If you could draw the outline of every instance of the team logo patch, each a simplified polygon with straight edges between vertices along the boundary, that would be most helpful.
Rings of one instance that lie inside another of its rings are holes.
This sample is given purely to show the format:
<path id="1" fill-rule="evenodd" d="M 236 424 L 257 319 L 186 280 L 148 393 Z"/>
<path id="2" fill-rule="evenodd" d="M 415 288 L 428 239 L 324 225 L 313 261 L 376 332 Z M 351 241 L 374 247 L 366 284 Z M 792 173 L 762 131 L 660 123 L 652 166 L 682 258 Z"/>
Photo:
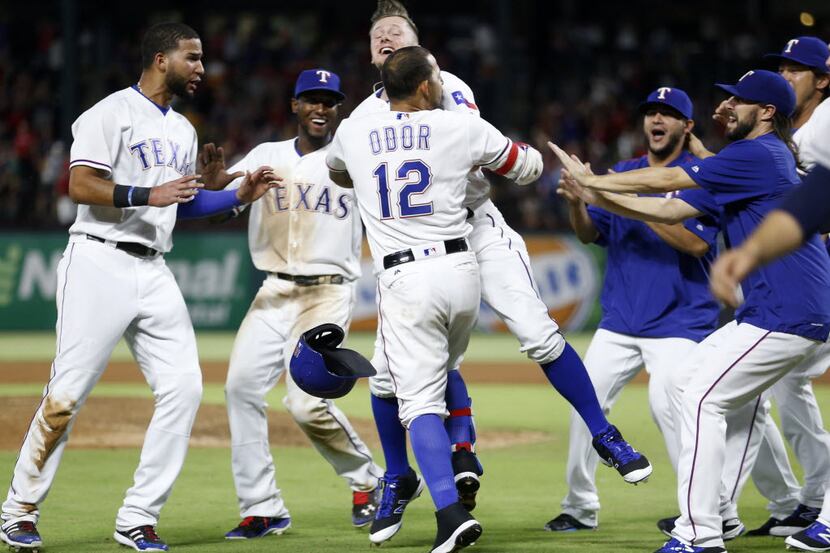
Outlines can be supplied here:
<path id="1" fill-rule="evenodd" d="M 475 104 L 471 102 L 466 99 L 461 91 L 456 91 L 451 94 L 456 104 L 460 105 L 464 105 L 472 109 L 477 110 L 479 109 Z"/>

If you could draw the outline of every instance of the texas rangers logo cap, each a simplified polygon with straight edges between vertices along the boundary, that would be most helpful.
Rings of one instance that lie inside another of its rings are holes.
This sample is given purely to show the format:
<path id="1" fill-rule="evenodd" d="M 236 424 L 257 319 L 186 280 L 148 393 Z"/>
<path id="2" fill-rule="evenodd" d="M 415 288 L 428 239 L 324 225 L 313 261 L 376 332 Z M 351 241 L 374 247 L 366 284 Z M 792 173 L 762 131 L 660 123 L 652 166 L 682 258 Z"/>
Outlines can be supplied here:
<path id="1" fill-rule="evenodd" d="M 809 36 L 802 36 L 788 41 L 780 54 L 766 54 L 764 57 L 768 59 L 774 59 L 780 62 L 785 60 L 797 63 L 825 74 L 830 73 L 830 69 L 827 64 L 830 57 L 830 48 L 827 43 L 817 37 Z"/>
<path id="2" fill-rule="evenodd" d="M 648 95 L 646 100 L 639 105 L 639 112 L 644 113 L 651 107 L 655 105 L 660 105 L 669 106 L 681 114 L 684 119 L 693 119 L 693 107 L 692 102 L 686 92 L 678 88 L 670 87 L 660 87 Z"/>
<path id="3" fill-rule="evenodd" d="M 794 90 L 781 75 L 767 70 L 751 70 L 746 73 L 733 85 L 716 82 L 715 86 L 738 98 L 755 102 L 774 105 L 778 111 L 791 116 L 795 109 L 796 101 Z"/>
<path id="4" fill-rule="evenodd" d="M 335 95 L 342 101 L 345 97 L 340 88 L 340 77 L 335 73 L 325 69 L 315 69 L 305 70 L 300 73 L 295 84 L 294 97 L 297 98 L 303 93 L 313 91 L 327 91 Z"/>

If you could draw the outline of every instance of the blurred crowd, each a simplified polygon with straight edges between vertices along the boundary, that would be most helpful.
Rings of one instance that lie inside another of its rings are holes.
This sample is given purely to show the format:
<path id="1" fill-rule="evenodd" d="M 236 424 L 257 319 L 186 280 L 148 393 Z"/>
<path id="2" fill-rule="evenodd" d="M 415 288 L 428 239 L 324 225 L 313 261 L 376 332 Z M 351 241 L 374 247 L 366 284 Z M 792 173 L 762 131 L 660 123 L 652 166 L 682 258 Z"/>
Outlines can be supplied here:
<path id="1" fill-rule="evenodd" d="M 687 90 L 695 102 L 697 130 L 715 148 L 721 140 L 709 117 L 718 97 L 711 84 L 716 81 L 735 82 L 746 70 L 762 65 L 762 53 L 780 50 L 788 38 L 808 34 L 830 38 L 830 13 L 816 16 L 816 27 L 803 27 L 794 8 L 750 0 L 728 3 L 705 0 L 691 7 L 674 6 L 668 13 L 649 9 L 653 2 L 630 2 L 604 13 L 572 0 L 544 3 L 552 18 L 540 18 L 543 1 L 492 0 L 478 3 L 475 15 L 456 4 L 411 0 L 407 4 L 421 31 L 421 43 L 434 52 L 442 68 L 458 75 L 472 87 L 483 116 L 514 137 L 528 141 L 546 153 L 546 170 L 537 184 L 520 188 L 502 181 L 494 181 L 493 196 L 511 225 L 522 231 L 567 231 L 567 211 L 556 195 L 559 169 L 544 144 L 549 138 L 589 161 L 598 172 L 620 159 L 642 154 L 644 145 L 637 105 L 657 86 L 677 86 Z M 0 14 L 0 224 L 5 230 L 66 227 L 74 220 L 74 206 L 67 196 L 69 137 L 66 123 L 110 92 L 134 84 L 140 73 L 138 46 L 144 27 L 158 20 L 179 19 L 198 29 L 204 42 L 206 77 L 194 100 L 175 106 L 193 122 L 202 141 L 222 144 L 230 163 L 260 142 L 291 138 L 297 131 L 288 106 L 294 80 L 300 70 L 323 65 L 340 74 L 347 97 L 341 112 L 344 116 L 370 92 L 379 74 L 369 63 L 368 29 L 374 1 L 346 3 L 318 3 L 324 8 L 246 8 L 244 0 L 230 7 L 146 14 L 145 19 L 124 21 L 114 12 L 79 19 L 74 38 L 74 73 L 67 78 L 61 21 L 57 11 L 35 14 L 35 23 L 22 30 Z M 66 78 L 76 79 L 77 105 L 68 118 L 62 114 L 61 92 Z M 641 4 L 642 14 L 631 10 Z"/>

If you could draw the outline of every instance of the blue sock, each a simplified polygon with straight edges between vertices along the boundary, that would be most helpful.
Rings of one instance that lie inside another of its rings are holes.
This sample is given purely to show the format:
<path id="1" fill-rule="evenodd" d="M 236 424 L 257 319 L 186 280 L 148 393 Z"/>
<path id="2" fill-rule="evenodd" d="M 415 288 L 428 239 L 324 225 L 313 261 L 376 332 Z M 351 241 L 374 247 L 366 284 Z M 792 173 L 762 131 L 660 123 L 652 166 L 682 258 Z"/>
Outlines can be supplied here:
<path id="1" fill-rule="evenodd" d="M 409 426 L 413 450 L 437 511 L 459 501 L 458 493 L 455 484 L 451 460 L 450 443 L 443 422 L 439 416 L 434 414 L 428 414 L 417 417 Z"/>
<path id="2" fill-rule="evenodd" d="M 592 436 L 596 436 L 608 429 L 610 425 L 603 412 L 598 401 L 595 390 L 582 361 L 571 345 L 566 343 L 565 347 L 561 355 L 555 360 L 541 366 L 546 376 L 553 386 L 576 410 L 587 425 Z"/>
<path id="3" fill-rule="evenodd" d="M 445 422 L 445 426 L 452 447 L 472 450 L 475 439 L 472 427 L 471 399 L 468 394 L 466 384 L 458 370 L 452 370 L 447 372 L 447 383 L 445 399 L 449 415 Z"/>
<path id="4" fill-rule="evenodd" d="M 398 415 L 398 404 L 396 398 L 381 398 L 371 394 L 372 409 L 385 459 L 387 475 L 403 475 L 407 473 L 410 467 L 407 453 L 406 430 L 402 425 Z"/>

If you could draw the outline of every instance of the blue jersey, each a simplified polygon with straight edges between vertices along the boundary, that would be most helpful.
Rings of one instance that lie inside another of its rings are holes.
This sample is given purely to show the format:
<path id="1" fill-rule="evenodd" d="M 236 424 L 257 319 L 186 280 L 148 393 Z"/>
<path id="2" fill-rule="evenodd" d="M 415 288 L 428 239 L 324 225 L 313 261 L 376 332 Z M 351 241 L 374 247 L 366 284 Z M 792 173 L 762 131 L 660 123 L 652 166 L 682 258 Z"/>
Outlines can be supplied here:
<path id="1" fill-rule="evenodd" d="M 687 163 L 681 166 L 697 184 L 711 193 L 715 200 L 723 209 L 722 225 L 728 247 L 738 246 L 752 233 L 769 211 L 775 208 L 785 194 L 800 183 L 794 158 L 784 143 L 770 132 L 754 140 L 740 140 L 729 145 L 718 154 L 704 160 Z M 745 300 L 735 313 L 737 322 L 745 322 L 767 330 L 793 334 L 808 338 L 825 341 L 830 331 L 830 261 L 817 235 L 812 235 L 799 250 L 750 274 L 742 285 Z"/>
<path id="2" fill-rule="evenodd" d="M 597 244 L 607 247 L 607 263 L 601 299 L 602 315 L 599 327 L 622 334 L 653 338 L 679 337 L 700 341 L 716 329 L 719 309 L 708 288 L 708 268 L 714 256 L 718 226 L 716 221 L 706 217 L 686 221 L 686 228 L 704 239 L 710 245 L 710 252 L 702 259 L 679 252 L 666 243 L 643 222 L 619 216 L 590 205 L 587 210 L 599 233 Z M 615 164 L 614 171 L 621 172 L 648 167 L 647 155 Z M 698 159 L 684 152 L 671 166 Z"/>

